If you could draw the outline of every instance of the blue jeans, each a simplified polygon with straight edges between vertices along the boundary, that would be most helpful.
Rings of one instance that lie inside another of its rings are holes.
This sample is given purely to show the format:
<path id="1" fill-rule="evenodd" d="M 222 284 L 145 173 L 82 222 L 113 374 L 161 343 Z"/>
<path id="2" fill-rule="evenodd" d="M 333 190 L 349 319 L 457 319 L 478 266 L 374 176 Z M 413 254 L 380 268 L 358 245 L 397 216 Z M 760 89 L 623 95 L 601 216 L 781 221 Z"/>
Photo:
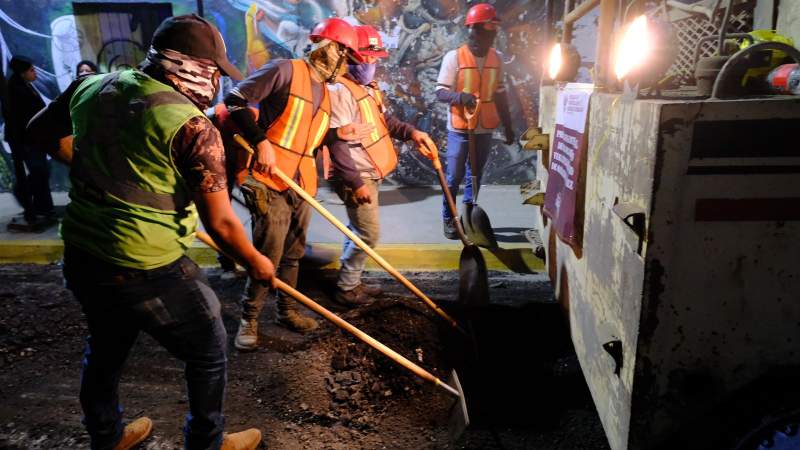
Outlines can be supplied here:
<path id="1" fill-rule="evenodd" d="M 148 333 L 177 358 L 185 363 L 185 376 L 190 410 L 184 426 L 185 449 L 218 449 L 221 444 L 224 421 L 222 407 L 226 382 L 226 334 L 221 318 L 219 301 L 198 266 L 185 256 L 167 266 L 147 271 L 124 268 L 107 263 L 66 244 L 64 259 L 64 275 L 67 286 L 81 303 L 90 333 L 84 355 L 81 381 L 80 400 L 84 415 L 83 422 L 90 436 L 92 449 L 111 449 L 123 437 L 122 410 L 119 402 L 118 387 L 123 366 L 140 331 Z"/>
<path id="2" fill-rule="evenodd" d="M 473 192 L 471 176 L 471 169 L 468 156 L 469 152 L 469 134 L 460 132 L 448 131 L 446 162 L 446 176 L 448 185 L 453 197 L 457 198 L 461 182 L 466 178 L 463 199 L 463 203 L 471 203 L 473 199 Z M 474 134 L 477 157 L 477 164 L 478 170 L 477 181 L 480 185 L 483 170 L 491 150 L 491 134 Z M 444 220 L 450 220 L 452 216 L 448 208 L 446 200 L 443 195 L 442 206 L 442 216 Z"/>

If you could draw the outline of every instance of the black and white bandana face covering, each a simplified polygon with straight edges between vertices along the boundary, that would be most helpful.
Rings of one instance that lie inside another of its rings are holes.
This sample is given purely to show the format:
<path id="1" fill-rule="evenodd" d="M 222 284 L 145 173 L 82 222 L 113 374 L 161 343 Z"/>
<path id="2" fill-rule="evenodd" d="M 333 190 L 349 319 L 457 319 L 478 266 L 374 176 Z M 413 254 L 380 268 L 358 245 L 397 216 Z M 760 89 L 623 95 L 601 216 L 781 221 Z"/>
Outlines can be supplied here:
<path id="1" fill-rule="evenodd" d="M 219 85 L 218 68 L 215 63 L 192 57 L 176 51 L 167 49 L 159 50 L 151 47 L 147 55 L 147 61 L 163 69 L 165 75 L 176 87 L 180 92 L 188 97 L 202 109 L 207 108 L 215 98 Z"/>

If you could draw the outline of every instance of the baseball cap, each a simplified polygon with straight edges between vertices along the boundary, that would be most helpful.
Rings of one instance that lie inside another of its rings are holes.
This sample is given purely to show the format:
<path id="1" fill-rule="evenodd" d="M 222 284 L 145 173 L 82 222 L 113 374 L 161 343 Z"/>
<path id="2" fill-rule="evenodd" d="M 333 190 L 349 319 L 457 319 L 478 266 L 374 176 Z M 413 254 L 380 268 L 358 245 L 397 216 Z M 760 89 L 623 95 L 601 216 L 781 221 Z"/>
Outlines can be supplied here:
<path id="1" fill-rule="evenodd" d="M 194 57 L 211 60 L 219 67 L 223 75 L 226 75 L 235 80 L 241 80 L 243 77 L 241 73 L 227 58 L 225 44 L 221 34 L 216 27 L 206 20 L 194 14 L 169 17 L 161 23 L 154 33 L 152 40 L 152 46 L 158 50 L 170 49 Z"/>

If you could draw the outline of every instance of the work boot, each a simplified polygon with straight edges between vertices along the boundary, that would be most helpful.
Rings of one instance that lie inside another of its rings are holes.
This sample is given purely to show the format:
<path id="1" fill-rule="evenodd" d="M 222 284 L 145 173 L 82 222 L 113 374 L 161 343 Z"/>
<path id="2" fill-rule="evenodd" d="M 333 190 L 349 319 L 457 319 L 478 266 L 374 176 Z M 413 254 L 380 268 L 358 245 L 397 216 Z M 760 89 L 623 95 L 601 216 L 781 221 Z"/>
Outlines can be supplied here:
<path id="1" fill-rule="evenodd" d="M 444 219 L 443 224 L 443 228 L 444 236 L 448 239 L 455 240 L 459 239 L 455 225 L 453 217 L 449 219 Z"/>
<path id="2" fill-rule="evenodd" d="M 114 450 L 127 450 L 134 447 L 146 439 L 150 434 L 152 430 L 152 420 L 146 417 L 142 417 L 137 419 L 125 426 L 121 440 L 115 445 Z"/>
<path id="3" fill-rule="evenodd" d="M 240 326 L 237 332 L 234 344 L 236 349 L 242 351 L 251 351 L 257 349 L 258 339 L 258 321 L 254 319 L 247 320 L 242 318 L 240 322 Z"/>
<path id="4" fill-rule="evenodd" d="M 352 307 L 361 306 L 365 306 L 373 303 L 374 299 L 369 296 L 362 287 L 364 284 L 359 284 L 356 288 L 349 290 L 344 290 L 337 287 L 334 299 L 336 302 L 342 305 Z"/>
<path id="5" fill-rule="evenodd" d="M 262 437 L 261 433 L 257 428 L 252 428 L 237 433 L 225 434 L 221 445 L 220 450 L 253 450 L 260 444 Z"/>
<path id="6" fill-rule="evenodd" d="M 314 330 L 319 326 L 316 320 L 301 314 L 294 309 L 290 308 L 285 309 L 281 308 L 278 308 L 276 319 L 276 323 L 283 326 L 288 329 L 300 333 L 305 333 Z"/>
<path id="7" fill-rule="evenodd" d="M 367 285 L 361 282 L 356 288 L 359 289 L 364 293 L 369 296 L 375 298 L 379 297 L 383 295 L 383 291 L 380 287 Z"/>

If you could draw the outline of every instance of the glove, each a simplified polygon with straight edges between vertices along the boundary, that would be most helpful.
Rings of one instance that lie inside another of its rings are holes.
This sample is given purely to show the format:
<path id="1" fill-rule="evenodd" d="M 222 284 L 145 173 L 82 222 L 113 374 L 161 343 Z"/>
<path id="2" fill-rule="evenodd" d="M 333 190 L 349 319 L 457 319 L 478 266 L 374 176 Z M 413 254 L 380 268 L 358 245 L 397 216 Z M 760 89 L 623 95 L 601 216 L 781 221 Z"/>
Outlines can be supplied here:
<path id="1" fill-rule="evenodd" d="M 461 93 L 459 101 L 461 105 L 471 109 L 475 108 L 477 104 L 477 98 L 475 95 L 468 93 Z"/>
<path id="2" fill-rule="evenodd" d="M 250 176 L 249 175 L 240 187 L 240 189 L 244 197 L 246 205 L 252 214 L 266 215 L 268 208 L 268 201 L 266 189 L 262 183 Z"/>

